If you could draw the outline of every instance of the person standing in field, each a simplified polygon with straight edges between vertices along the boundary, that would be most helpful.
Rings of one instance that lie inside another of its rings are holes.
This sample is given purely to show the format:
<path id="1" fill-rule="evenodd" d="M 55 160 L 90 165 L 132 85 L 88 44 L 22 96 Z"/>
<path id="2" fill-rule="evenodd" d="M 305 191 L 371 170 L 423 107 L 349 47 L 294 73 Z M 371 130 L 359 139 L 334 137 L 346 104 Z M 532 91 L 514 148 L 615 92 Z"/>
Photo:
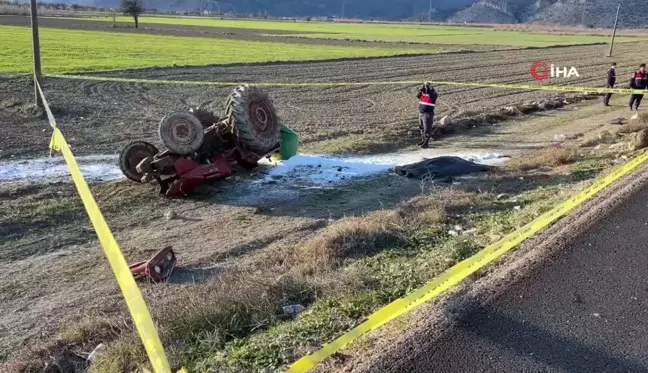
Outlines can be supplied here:
<path id="1" fill-rule="evenodd" d="M 612 64 L 607 73 L 607 79 L 606 88 L 614 88 L 616 81 L 616 63 L 612 63 Z M 604 97 L 604 105 L 606 106 L 610 106 L 609 104 L 610 98 L 611 100 L 612 93 L 606 93 Z"/>
<path id="2" fill-rule="evenodd" d="M 428 148 L 430 139 L 437 136 L 436 131 L 436 127 L 434 124 L 434 120 L 435 106 L 438 95 L 431 82 L 425 82 L 418 92 L 416 97 L 419 101 L 419 128 L 421 132 L 422 140 L 417 144 L 423 148 Z"/>
<path id="3" fill-rule="evenodd" d="M 638 71 L 634 73 L 630 81 L 630 88 L 644 90 L 648 89 L 648 74 L 645 70 L 645 63 L 641 64 Z M 642 94 L 632 94 L 630 100 L 629 106 L 631 111 L 637 111 L 640 104 L 644 95 Z"/>

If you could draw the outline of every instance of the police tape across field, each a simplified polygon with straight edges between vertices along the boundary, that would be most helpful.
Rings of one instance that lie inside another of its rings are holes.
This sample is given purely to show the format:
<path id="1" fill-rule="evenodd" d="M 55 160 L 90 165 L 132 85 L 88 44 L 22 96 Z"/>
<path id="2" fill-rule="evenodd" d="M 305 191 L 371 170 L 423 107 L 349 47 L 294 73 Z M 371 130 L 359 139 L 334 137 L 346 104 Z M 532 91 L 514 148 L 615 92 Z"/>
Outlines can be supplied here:
<path id="1" fill-rule="evenodd" d="M 459 86 L 479 88 L 490 88 L 509 89 L 525 91 L 530 91 L 537 90 L 542 91 L 565 92 L 572 92 L 604 94 L 608 93 L 617 94 L 648 94 L 648 89 L 589 87 L 521 84 L 486 83 L 484 82 L 463 82 L 437 81 L 431 80 L 430 83 L 440 86 Z M 48 74 L 47 77 L 55 78 L 113 82 L 182 85 L 213 86 L 238 86 L 247 83 L 236 82 L 208 81 L 178 80 L 150 79 L 97 76 L 83 75 L 70 75 Z M 405 85 L 420 85 L 422 81 L 365 81 L 363 82 L 250 82 L 246 84 L 251 84 L 259 86 L 280 87 L 309 87 L 318 86 L 327 87 L 362 86 Z"/>
<path id="2" fill-rule="evenodd" d="M 595 181 L 591 185 L 541 216 L 495 243 L 488 246 L 473 256 L 455 265 L 422 287 L 376 311 L 363 322 L 348 332 L 314 352 L 300 358 L 289 367 L 286 373 L 306 372 L 313 368 L 320 362 L 336 353 L 361 336 L 381 326 L 443 293 L 483 267 L 494 261 L 536 233 L 542 230 L 617 180 L 633 171 L 648 160 L 648 152 L 643 152 L 630 161 Z M 57 126 L 40 86 L 37 86 L 53 132 L 50 149 L 61 151 L 70 171 L 73 180 L 117 280 L 153 368 L 156 373 L 170 373 L 169 365 L 156 329 L 141 293 L 115 240 L 89 188 L 63 135 Z M 452 85 L 499 88 L 607 93 L 644 93 L 642 90 L 608 89 L 599 89 L 579 87 L 549 87 L 526 85 L 515 85 L 445 82 L 431 82 L 438 85 Z M 221 85 L 221 86 L 240 85 L 240 83 L 181 81 L 110 78 L 93 76 L 48 75 L 52 77 L 91 80 L 170 84 Z M 352 85 L 420 84 L 420 82 L 397 82 L 317 83 L 321 85 Z M 314 83 L 254 83 L 258 85 L 277 86 L 292 86 L 310 85 Z"/>
<path id="3" fill-rule="evenodd" d="M 155 373 L 171 373 L 170 367 L 157 331 L 145 302 L 126 261 L 91 192 L 83 176 L 67 142 L 57 125 L 42 89 L 35 78 L 38 91 L 48 118 L 49 123 L 53 130 L 50 145 L 50 151 L 60 151 L 67 165 L 74 183 L 108 260 L 126 302 L 134 323 L 142 341 Z"/>

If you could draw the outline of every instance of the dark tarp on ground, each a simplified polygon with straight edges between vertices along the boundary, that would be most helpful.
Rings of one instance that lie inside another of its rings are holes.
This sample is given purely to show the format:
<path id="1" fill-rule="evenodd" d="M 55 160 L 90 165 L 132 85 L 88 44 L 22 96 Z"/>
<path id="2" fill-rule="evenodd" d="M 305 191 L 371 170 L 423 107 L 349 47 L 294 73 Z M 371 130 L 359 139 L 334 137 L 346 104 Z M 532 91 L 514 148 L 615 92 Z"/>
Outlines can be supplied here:
<path id="1" fill-rule="evenodd" d="M 471 162 L 459 157 L 453 156 L 443 156 L 435 158 L 427 159 L 420 162 L 402 166 L 395 166 L 393 171 L 397 174 L 409 178 L 414 178 L 422 180 L 426 178 L 439 179 L 479 172 L 485 172 L 493 170 L 493 167 L 479 164 Z"/>

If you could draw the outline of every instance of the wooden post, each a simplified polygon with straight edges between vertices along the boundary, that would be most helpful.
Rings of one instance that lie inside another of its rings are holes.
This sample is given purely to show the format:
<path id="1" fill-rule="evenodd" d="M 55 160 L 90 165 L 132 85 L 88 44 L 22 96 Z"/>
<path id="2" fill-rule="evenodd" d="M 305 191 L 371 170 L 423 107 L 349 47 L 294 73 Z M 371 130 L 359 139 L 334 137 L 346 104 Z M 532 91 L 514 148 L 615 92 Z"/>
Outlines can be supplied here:
<path id="1" fill-rule="evenodd" d="M 617 9 L 616 15 L 613 32 L 612 36 L 611 41 L 609 52 L 607 57 L 612 57 L 613 46 L 616 32 L 617 28 L 619 14 L 620 10 L 620 6 L 621 4 L 619 2 Z"/>
<path id="2" fill-rule="evenodd" d="M 39 92 L 37 83 L 41 85 L 42 79 L 40 53 L 39 35 L 37 15 L 37 7 L 36 0 L 31 0 L 31 21 L 32 33 L 33 55 L 33 70 L 35 82 L 34 81 L 35 99 L 35 103 L 36 107 L 41 106 L 41 100 Z"/>

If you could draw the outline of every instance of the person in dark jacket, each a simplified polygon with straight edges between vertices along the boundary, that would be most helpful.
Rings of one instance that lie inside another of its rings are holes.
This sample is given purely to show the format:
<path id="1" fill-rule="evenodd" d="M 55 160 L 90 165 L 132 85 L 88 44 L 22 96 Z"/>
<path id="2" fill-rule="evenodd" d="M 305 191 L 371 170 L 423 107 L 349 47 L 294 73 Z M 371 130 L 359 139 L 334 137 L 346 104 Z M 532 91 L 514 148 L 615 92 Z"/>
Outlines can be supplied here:
<path id="1" fill-rule="evenodd" d="M 644 90 L 648 89 L 648 74 L 645 70 L 645 64 L 641 64 L 639 70 L 634 73 L 630 81 L 630 88 L 635 89 L 639 89 Z M 633 111 L 633 105 L 636 112 L 641 102 L 644 95 L 642 94 L 632 94 L 630 100 L 629 106 L 631 111 Z"/>
<path id="2" fill-rule="evenodd" d="M 438 136 L 436 127 L 434 124 L 434 114 L 435 106 L 438 95 L 431 82 L 425 82 L 418 92 L 416 97 L 419 99 L 419 128 L 421 132 L 422 140 L 417 144 L 423 148 L 427 148 L 431 138 L 435 138 Z"/>
<path id="3" fill-rule="evenodd" d="M 616 63 L 612 63 L 611 67 L 610 68 L 607 73 L 607 79 L 606 88 L 614 88 L 616 81 Z M 609 103 L 612 93 L 606 93 L 604 97 L 604 105 L 606 106 L 610 106 Z"/>

